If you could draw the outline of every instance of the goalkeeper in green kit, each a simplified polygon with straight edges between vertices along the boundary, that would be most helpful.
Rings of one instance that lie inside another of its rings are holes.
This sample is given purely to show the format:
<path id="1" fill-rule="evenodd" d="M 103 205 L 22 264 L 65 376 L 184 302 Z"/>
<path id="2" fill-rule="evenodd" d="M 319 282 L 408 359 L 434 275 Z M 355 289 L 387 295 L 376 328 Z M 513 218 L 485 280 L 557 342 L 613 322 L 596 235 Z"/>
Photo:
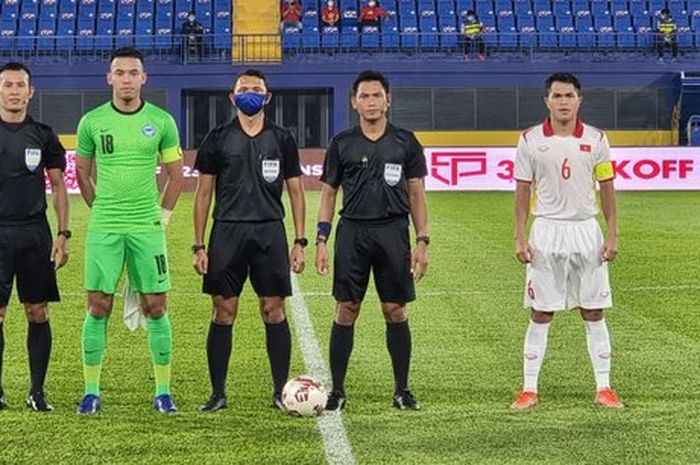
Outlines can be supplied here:
<path id="1" fill-rule="evenodd" d="M 83 115 L 78 128 L 76 158 L 79 186 L 83 197 L 91 210 L 86 241 L 85 268 L 85 287 L 87 291 L 88 309 L 82 332 L 82 345 L 85 393 L 77 410 L 78 414 L 94 414 L 101 408 L 100 377 L 106 343 L 107 327 L 118 282 L 126 265 L 131 289 L 139 293 L 141 308 L 147 320 L 148 341 L 155 372 L 156 389 L 153 407 L 160 412 L 177 412 L 170 390 L 170 372 L 172 348 L 171 324 L 166 309 L 166 293 L 170 287 L 164 229 L 182 188 L 182 154 L 177 127 L 172 116 L 164 110 L 141 99 L 140 92 L 146 80 L 141 53 L 132 48 L 122 48 L 113 52 L 107 79 L 113 90 L 112 100 Z M 160 204 L 156 176 L 157 162 L 162 163 L 168 179 Z M 96 183 L 89 177 L 96 164 Z"/>

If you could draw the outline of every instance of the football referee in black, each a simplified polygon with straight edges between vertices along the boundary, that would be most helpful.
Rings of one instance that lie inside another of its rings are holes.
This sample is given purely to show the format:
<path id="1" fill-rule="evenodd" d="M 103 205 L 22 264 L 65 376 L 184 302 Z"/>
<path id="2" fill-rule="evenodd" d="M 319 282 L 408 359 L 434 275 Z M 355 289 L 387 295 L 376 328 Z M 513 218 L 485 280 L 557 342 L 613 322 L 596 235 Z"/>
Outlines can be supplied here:
<path id="1" fill-rule="evenodd" d="M 20 302 L 24 304 L 28 325 L 27 344 L 31 383 L 26 405 L 37 412 L 54 410 L 44 395 L 44 383 L 50 358 L 52 338 L 48 314 L 48 302 L 59 301 L 59 295 L 55 271 L 68 261 L 68 240 L 71 234 L 68 228 L 68 200 L 63 175 L 66 163 L 65 151 L 51 127 L 34 121 L 27 113 L 28 104 L 34 93 L 30 71 L 24 64 L 9 62 L 0 67 L 0 409 L 7 407 L 2 387 L 2 359 L 4 348 L 3 322 L 15 277 Z M 53 239 L 46 215 L 45 170 L 49 176 L 58 226 L 57 237 Z"/>
<path id="2" fill-rule="evenodd" d="M 343 409 L 346 399 L 344 381 L 353 343 L 354 323 L 358 317 L 372 269 L 386 324 L 386 342 L 391 357 L 395 382 L 394 407 L 415 410 L 421 407 L 408 388 L 411 342 L 406 305 L 415 299 L 414 281 L 420 280 L 428 268 L 428 242 L 427 209 L 423 179 L 426 174 L 426 166 L 422 148 L 413 133 L 389 124 L 386 115 L 391 101 L 389 83 L 385 76 L 375 71 L 364 71 L 357 76 L 352 88 L 352 105 L 359 115 L 359 125 L 335 136 L 326 153 L 321 179 L 323 183 L 318 218 L 316 269 L 322 276 L 328 273 L 329 254 L 327 246 L 338 188 L 343 187 L 343 201 L 335 244 L 333 294 L 337 302 L 335 319 L 330 337 L 330 363 L 333 387 L 327 405 L 328 410 Z M 416 246 L 412 256 L 409 235 L 409 213 L 412 219 L 416 234 Z"/>
<path id="3" fill-rule="evenodd" d="M 304 234 L 305 203 L 297 145 L 289 132 L 265 119 L 265 106 L 271 99 L 265 76 L 257 70 L 248 70 L 237 76 L 230 94 L 237 109 L 237 118 L 209 132 L 198 151 L 195 167 L 200 173 L 195 194 L 193 264 L 197 272 L 204 275 L 203 291 L 213 298 L 213 313 L 207 340 L 207 354 L 212 393 L 200 409 L 204 411 L 215 411 L 226 407 L 225 385 L 229 360 L 232 348 L 232 327 L 237 315 L 241 290 L 248 276 L 259 299 L 260 312 L 265 323 L 267 348 L 274 384 L 273 407 L 282 408 L 281 391 L 288 378 L 291 352 L 291 336 L 285 313 L 285 297 L 291 295 L 290 268 L 300 274 L 304 267 L 304 247 L 308 244 Z M 285 215 L 281 198 L 285 183 L 290 199 L 296 236 L 290 258 L 283 220 Z M 213 215 L 214 222 L 207 251 L 204 241 L 207 218 L 214 190 L 216 199 Z"/>

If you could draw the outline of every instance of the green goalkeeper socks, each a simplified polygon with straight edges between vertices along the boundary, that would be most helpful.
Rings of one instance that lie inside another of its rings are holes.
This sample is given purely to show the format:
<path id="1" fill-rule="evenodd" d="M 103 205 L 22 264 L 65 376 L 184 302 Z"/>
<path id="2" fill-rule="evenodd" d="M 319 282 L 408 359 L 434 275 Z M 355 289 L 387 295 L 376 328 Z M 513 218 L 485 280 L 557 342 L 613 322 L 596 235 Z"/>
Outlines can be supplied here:
<path id="1" fill-rule="evenodd" d="M 148 340 L 154 366 L 154 370 L 156 383 L 156 396 L 164 394 L 170 394 L 171 364 L 172 352 L 172 329 L 168 314 L 164 314 L 159 317 L 147 317 Z"/>
<path id="2" fill-rule="evenodd" d="M 85 394 L 93 394 L 99 396 L 100 390 L 100 377 L 103 359 L 106 346 L 106 332 L 108 317 L 94 317 L 88 313 L 84 321 L 82 336 L 83 364 L 85 387 Z"/>

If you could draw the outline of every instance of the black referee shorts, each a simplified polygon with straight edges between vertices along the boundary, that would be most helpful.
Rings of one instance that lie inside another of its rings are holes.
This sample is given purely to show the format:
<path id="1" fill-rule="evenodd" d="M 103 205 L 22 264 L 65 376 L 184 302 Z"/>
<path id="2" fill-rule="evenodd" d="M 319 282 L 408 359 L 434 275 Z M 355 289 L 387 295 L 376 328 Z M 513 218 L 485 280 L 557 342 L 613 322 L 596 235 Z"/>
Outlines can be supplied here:
<path id="1" fill-rule="evenodd" d="M 211 233 L 208 256 L 209 260 L 208 271 L 204 276 L 203 291 L 208 294 L 226 297 L 240 296 L 244 284 L 248 276 L 257 295 L 261 297 L 286 297 L 291 295 L 290 266 L 284 222 L 275 220 L 266 222 L 215 222 Z"/>
<path id="2" fill-rule="evenodd" d="M 47 302 L 60 301 L 54 265 L 50 260 L 53 242 L 49 225 L 44 223 L 16 226 L 0 226 L 0 306 L 6 306 L 10 299 L 13 281 L 16 276 L 17 288 L 20 302 L 33 304 Z"/>
<path id="3" fill-rule="evenodd" d="M 337 301 L 361 302 L 364 298 L 369 280 L 370 270 L 373 270 L 375 285 L 381 302 L 407 303 L 415 300 L 415 289 L 411 271 L 411 250 L 407 217 L 383 221 L 361 221 L 341 219 L 337 228 L 335 245 L 333 294 Z"/>

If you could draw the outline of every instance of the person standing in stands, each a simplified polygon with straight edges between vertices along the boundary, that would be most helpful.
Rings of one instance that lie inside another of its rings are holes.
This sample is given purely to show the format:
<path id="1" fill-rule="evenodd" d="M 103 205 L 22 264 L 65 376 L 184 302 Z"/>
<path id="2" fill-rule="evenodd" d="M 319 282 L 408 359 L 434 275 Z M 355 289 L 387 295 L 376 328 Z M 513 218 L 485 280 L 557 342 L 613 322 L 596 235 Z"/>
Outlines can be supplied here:
<path id="1" fill-rule="evenodd" d="M 294 27 L 301 31 L 303 26 L 301 21 L 302 13 L 302 7 L 301 2 L 294 0 L 284 0 L 281 6 L 281 14 L 282 20 L 280 28 L 283 30 L 288 27 Z"/>
<path id="2" fill-rule="evenodd" d="M 339 9 L 334 0 L 328 0 L 326 4 L 322 9 L 321 19 L 325 27 L 335 27 L 340 19 L 340 14 Z"/>
<path id="3" fill-rule="evenodd" d="M 369 26 L 381 29 L 380 19 L 385 16 L 389 13 L 385 9 L 378 5 L 375 0 L 370 0 L 366 5 L 362 6 L 358 22 L 361 28 Z"/>
<path id="4" fill-rule="evenodd" d="M 187 19 L 182 26 L 182 32 L 185 42 L 187 58 L 191 58 L 194 56 L 201 59 L 203 52 L 203 40 L 204 28 L 202 24 L 196 20 L 195 12 L 190 12 Z"/>
<path id="5" fill-rule="evenodd" d="M 466 21 L 463 25 L 462 32 L 463 51 L 465 60 L 469 60 L 469 54 L 470 50 L 478 49 L 478 58 L 481 62 L 485 60 L 485 45 L 481 35 L 484 29 L 484 25 L 473 10 L 469 10 L 466 15 Z"/>
<path id="6" fill-rule="evenodd" d="M 670 46 L 672 51 L 672 57 L 675 61 L 678 53 L 677 35 L 676 37 L 677 24 L 673 18 L 669 9 L 665 8 L 660 11 L 660 17 L 657 26 L 657 44 L 658 58 L 660 62 L 663 62 L 663 57 L 666 46 Z"/>

